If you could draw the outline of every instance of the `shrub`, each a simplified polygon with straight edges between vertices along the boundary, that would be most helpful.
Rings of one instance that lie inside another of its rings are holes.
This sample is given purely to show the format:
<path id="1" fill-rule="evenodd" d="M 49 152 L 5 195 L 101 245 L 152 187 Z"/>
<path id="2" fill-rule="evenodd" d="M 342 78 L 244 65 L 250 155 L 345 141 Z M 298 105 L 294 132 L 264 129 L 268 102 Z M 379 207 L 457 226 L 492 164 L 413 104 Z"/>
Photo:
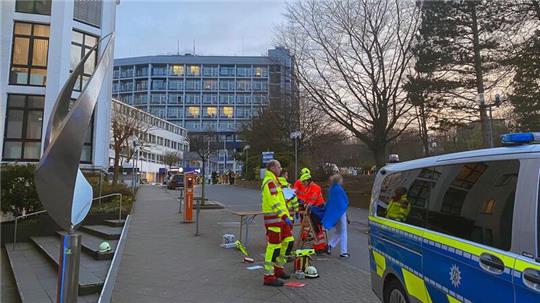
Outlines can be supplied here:
<path id="1" fill-rule="evenodd" d="M 22 165 L 20 164 L 2 164 L 0 168 L 1 176 L 1 210 L 6 213 L 11 213 L 15 216 L 20 216 L 23 212 L 23 208 L 28 213 L 40 210 L 42 207 L 37 194 L 34 181 L 34 177 L 35 165 L 31 164 Z"/>

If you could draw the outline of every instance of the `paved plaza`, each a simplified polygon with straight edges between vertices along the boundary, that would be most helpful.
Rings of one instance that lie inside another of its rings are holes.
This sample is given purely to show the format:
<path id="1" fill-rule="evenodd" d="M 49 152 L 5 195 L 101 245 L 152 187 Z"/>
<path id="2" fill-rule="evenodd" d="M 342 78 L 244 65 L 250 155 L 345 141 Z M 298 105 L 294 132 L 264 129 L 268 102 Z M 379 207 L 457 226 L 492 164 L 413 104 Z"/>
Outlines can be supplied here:
<path id="1" fill-rule="evenodd" d="M 349 243 L 352 256 L 349 260 L 340 259 L 337 251 L 331 256 L 316 257 L 314 263 L 321 275 L 320 279 L 302 280 L 308 284 L 302 288 L 272 288 L 262 286 L 262 270 L 247 270 L 246 267 L 252 265 L 242 263 L 242 256 L 236 249 L 224 249 L 219 246 L 225 233 L 233 233 L 238 235 L 239 227 L 238 219 L 230 210 L 259 210 L 260 198 L 258 191 L 226 185 L 213 185 L 207 187 L 208 197 L 225 205 L 226 209 L 216 210 L 202 210 L 200 218 L 200 237 L 194 237 L 195 223 L 187 224 L 181 223 L 176 198 L 179 191 L 168 191 L 159 187 L 147 185 L 140 188 L 133 211 L 126 245 L 113 295 L 113 302 L 320 302 L 379 302 L 371 292 L 367 268 L 366 211 L 353 209 L 350 213 L 351 222 Z M 256 264 L 262 264 L 264 249 L 264 230 L 261 218 L 257 218 L 254 225 L 250 225 L 249 254 L 256 259 Z"/>

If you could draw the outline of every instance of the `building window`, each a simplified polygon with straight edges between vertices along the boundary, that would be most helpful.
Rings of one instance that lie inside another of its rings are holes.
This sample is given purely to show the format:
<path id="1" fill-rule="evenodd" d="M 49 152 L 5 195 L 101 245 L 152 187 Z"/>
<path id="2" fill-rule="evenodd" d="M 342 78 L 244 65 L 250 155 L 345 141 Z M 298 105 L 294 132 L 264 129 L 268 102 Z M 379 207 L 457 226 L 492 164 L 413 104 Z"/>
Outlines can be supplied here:
<path id="1" fill-rule="evenodd" d="M 218 68 L 217 66 L 213 66 L 203 65 L 203 76 L 210 77 L 217 77 L 219 73 L 218 72 Z"/>
<path id="2" fill-rule="evenodd" d="M 19 22 L 15 22 L 14 31 L 12 56 L 11 61 L 10 84 L 22 85 L 45 86 L 46 82 L 49 35 L 49 26 L 45 25 Z"/>
<path id="3" fill-rule="evenodd" d="M 70 57 L 70 72 L 73 72 L 77 65 L 86 54 L 97 44 L 98 38 L 95 36 L 87 34 L 74 30 L 72 33 L 72 39 Z M 94 70 L 97 63 L 97 48 L 96 48 L 85 63 L 82 75 L 79 76 L 74 88 L 74 90 L 78 91 L 82 91 L 85 86 L 89 80 Z"/>
<path id="4" fill-rule="evenodd" d="M 237 83 L 237 90 L 246 91 L 251 89 L 251 81 L 249 80 L 238 80 Z"/>
<path id="5" fill-rule="evenodd" d="M 74 5 L 74 19 L 81 22 L 94 26 L 99 28 L 101 24 L 102 6 L 102 0 L 75 0 Z"/>
<path id="6" fill-rule="evenodd" d="M 268 75 L 268 68 L 266 67 L 260 66 L 256 66 L 258 67 L 254 67 L 254 76 L 257 77 L 267 77 Z"/>
<path id="7" fill-rule="evenodd" d="M 147 65 L 143 65 L 141 66 L 136 66 L 136 77 L 144 77 L 148 76 L 148 67 Z"/>
<path id="8" fill-rule="evenodd" d="M 166 94 L 164 93 L 152 93 L 151 96 L 151 104 L 166 104 Z"/>
<path id="9" fill-rule="evenodd" d="M 33 14 L 50 15 L 51 13 L 51 0 L 17 0 L 16 3 L 16 9 L 15 7 L 16 12 L 29 13 Z"/>
<path id="10" fill-rule="evenodd" d="M 221 115 L 219 115 L 223 118 L 233 118 L 234 110 L 235 109 L 231 106 L 224 106 L 226 107 L 221 107 Z"/>
<path id="11" fill-rule="evenodd" d="M 169 93 L 168 96 L 168 104 L 179 104 L 181 103 L 182 95 L 180 94 Z"/>
<path id="12" fill-rule="evenodd" d="M 201 81 L 199 80 L 186 80 L 185 89 L 188 90 L 200 90 L 201 88 Z"/>
<path id="13" fill-rule="evenodd" d="M 92 115 L 89 127 L 86 133 L 86 135 L 81 154 L 80 162 L 88 164 L 92 163 L 93 140 L 94 119 L 95 119 L 94 114 L 93 113 Z"/>
<path id="14" fill-rule="evenodd" d="M 217 84 L 217 80 L 204 80 L 203 83 L 203 89 L 206 90 L 216 90 L 218 85 Z"/>
<path id="15" fill-rule="evenodd" d="M 174 76 L 184 76 L 185 70 L 183 65 L 171 65 L 170 68 L 169 75 Z"/>
<path id="16" fill-rule="evenodd" d="M 42 128 L 43 122 L 43 118 L 44 96 L 20 95 L 10 94 L 8 96 L 4 137 L 3 160 L 28 161 L 38 161 L 40 157 Z"/>
<path id="17" fill-rule="evenodd" d="M 235 74 L 235 67 L 233 66 L 221 66 L 220 69 L 220 76 L 234 76 Z"/>
<path id="18" fill-rule="evenodd" d="M 234 90 L 235 86 L 235 84 L 234 80 L 220 80 L 220 90 L 229 91 L 230 91 Z"/>
<path id="19" fill-rule="evenodd" d="M 200 104 L 201 100 L 201 95 L 197 94 L 186 94 L 185 97 L 185 103 L 188 104 Z"/>
<path id="20" fill-rule="evenodd" d="M 153 79 L 152 82 L 152 90 L 166 90 L 166 80 L 164 79 Z"/>
<path id="21" fill-rule="evenodd" d="M 189 67 L 188 65 L 187 74 L 189 76 L 200 76 L 200 66 L 196 65 L 190 65 Z"/>
<path id="22" fill-rule="evenodd" d="M 236 97 L 232 94 L 221 94 L 220 97 L 220 104 L 234 104 L 234 97 Z"/>
<path id="23" fill-rule="evenodd" d="M 156 65 L 152 67 L 152 75 L 155 76 L 166 76 L 166 66 L 164 65 Z"/>
<path id="24" fill-rule="evenodd" d="M 251 75 L 251 67 L 249 66 L 238 66 L 236 75 L 239 77 L 250 77 Z"/>
<path id="25" fill-rule="evenodd" d="M 213 94 L 206 94 L 204 95 L 203 96 L 203 103 L 206 104 L 217 104 L 217 95 Z"/>
<path id="26" fill-rule="evenodd" d="M 169 79 L 168 86 L 169 90 L 183 90 L 184 88 L 184 84 L 183 80 L 181 80 Z"/>
<path id="27" fill-rule="evenodd" d="M 207 118 L 213 118 L 217 117 L 217 108 L 215 107 L 205 107 L 203 108 L 204 112 L 204 117 Z"/>
<path id="28" fill-rule="evenodd" d="M 189 106 L 191 107 L 187 107 L 186 117 L 191 118 L 198 118 L 200 114 L 200 108 L 198 107 Z"/>

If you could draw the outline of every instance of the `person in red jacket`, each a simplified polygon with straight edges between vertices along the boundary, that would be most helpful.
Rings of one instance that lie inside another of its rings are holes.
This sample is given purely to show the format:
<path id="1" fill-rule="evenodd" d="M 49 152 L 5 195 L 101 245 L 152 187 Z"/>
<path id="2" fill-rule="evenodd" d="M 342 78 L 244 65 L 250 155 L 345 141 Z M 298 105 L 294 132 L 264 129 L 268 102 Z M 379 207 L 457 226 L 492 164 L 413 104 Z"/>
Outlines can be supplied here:
<path id="1" fill-rule="evenodd" d="M 304 200 L 305 206 L 309 211 L 309 207 L 313 206 L 322 207 L 325 201 L 323 197 L 321 188 L 319 185 L 312 181 L 311 175 L 308 173 L 304 173 L 300 178 L 304 186 Z M 314 230 L 314 238 L 313 249 L 319 254 L 326 252 L 327 248 L 325 233 L 320 222 L 320 218 L 310 213 L 310 217 L 312 221 Z"/>
<path id="2" fill-rule="evenodd" d="M 305 199 L 305 187 L 301 179 L 299 178 L 300 179 L 296 180 L 292 186 L 292 187 L 295 191 L 295 193 L 297 197 L 301 204 L 301 205 L 304 203 Z M 310 170 L 307 168 L 302 168 L 300 177 L 301 176 L 307 173 L 308 174 L 310 174 Z"/>

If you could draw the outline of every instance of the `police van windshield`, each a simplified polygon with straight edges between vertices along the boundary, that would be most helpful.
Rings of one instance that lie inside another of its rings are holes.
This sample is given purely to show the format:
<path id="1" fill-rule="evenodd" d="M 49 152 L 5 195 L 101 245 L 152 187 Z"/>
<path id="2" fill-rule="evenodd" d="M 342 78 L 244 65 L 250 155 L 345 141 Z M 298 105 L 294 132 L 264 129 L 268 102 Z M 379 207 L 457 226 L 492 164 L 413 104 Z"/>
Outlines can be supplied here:
<path id="1" fill-rule="evenodd" d="M 421 227 L 506 250 L 510 250 L 514 202 L 518 178 L 519 160 L 505 160 L 502 161 L 475 162 L 423 168 L 399 172 L 387 176 L 383 182 L 378 199 L 381 206 L 377 208 L 377 215 L 390 219 Z"/>

